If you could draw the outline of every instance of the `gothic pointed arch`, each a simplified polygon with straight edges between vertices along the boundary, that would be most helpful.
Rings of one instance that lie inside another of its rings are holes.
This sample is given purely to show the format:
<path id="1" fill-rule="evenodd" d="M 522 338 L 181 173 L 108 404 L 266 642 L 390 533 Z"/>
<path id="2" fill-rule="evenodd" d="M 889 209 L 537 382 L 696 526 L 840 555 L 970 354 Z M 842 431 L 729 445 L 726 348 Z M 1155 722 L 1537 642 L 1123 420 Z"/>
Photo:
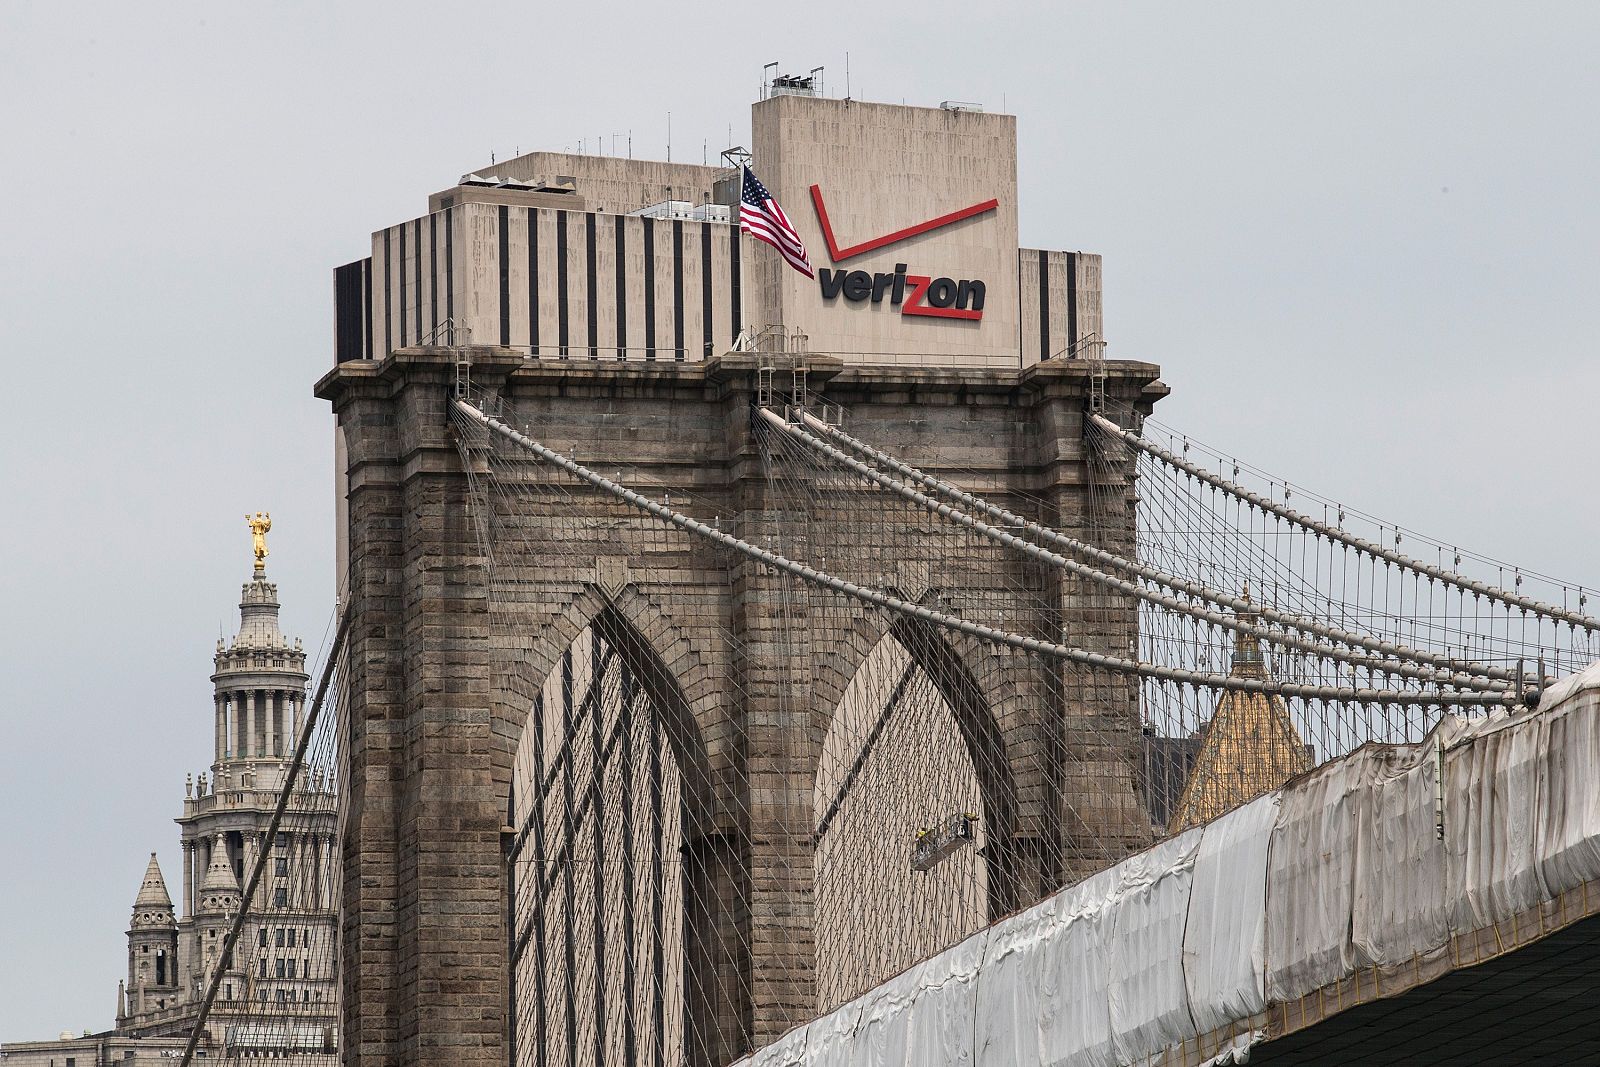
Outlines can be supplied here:
<path id="1" fill-rule="evenodd" d="M 725 819 L 717 814 L 717 777 L 701 725 L 725 714 L 703 656 L 655 603 L 631 588 L 606 592 L 591 586 L 555 613 L 508 672 L 506 710 L 517 739 L 507 802 L 514 832 L 508 858 L 517 1063 L 644 1062 L 716 1063 L 745 1038 L 720 976 L 747 968 L 738 904 L 745 890 Z"/>
<path id="2" fill-rule="evenodd" d="M 1022 846 L 1016 839 L 1025 830 L 1031 838 L 1047 832 L 1046 805 L 1036 766 L 1018 758 L 1015 753 L 1037 750 L 1045 724 L 1039 708 L 1021 700 L 1017 671 L 1035 667 L 976 639 L 943 631 L 935 624 L 884 611 L 856 613 L 820 658 L 812 707 L 812 730 L 818 745 L 829 731 L 846 692 L 871 654 L 887 637 L 901 645 L 924 670 L 948 704 L 966 748 L 983 797 L 990 834 L 990 919 L 997 919 L 1025 904 Z M 920 599 L 930 602 L 935 596 L 930 590 Z"/>

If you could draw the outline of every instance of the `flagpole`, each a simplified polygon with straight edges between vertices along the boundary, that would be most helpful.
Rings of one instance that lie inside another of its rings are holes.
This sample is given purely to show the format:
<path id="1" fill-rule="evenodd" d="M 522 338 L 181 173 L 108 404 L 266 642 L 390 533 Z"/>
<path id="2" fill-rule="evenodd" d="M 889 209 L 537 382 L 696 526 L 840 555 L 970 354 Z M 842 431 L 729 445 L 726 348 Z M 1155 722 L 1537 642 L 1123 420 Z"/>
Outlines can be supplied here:
<path id="1" fill-rule="evenodd" d="M 742 325 L 741 330 L 748 330 L 750 326 L 746 305 L 745 293 L 747 288 L 747 276 L 748 272 L 743 261 L 742 250 L 742 243 L 743 231 L 739 225 L 739 221 L 736 217 L 734 221 L 736 238 L 740 242 L 741 264 L 739 298 L 740 320 Z M 748 169 L 746 163 L 741 163 L 739 170 L 739 188 L 740 192 L 735 201 L 735 209 L 742 214 L 742 192 Z"/>

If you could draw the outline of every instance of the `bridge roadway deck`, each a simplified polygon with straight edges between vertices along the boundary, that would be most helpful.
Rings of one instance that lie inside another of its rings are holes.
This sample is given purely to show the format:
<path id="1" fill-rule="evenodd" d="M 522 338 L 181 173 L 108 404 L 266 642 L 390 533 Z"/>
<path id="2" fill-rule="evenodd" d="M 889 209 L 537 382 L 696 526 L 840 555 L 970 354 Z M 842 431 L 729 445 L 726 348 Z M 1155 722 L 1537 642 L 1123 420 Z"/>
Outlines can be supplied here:
<path id="1" fill-rule="evenodd" d="M 1249 1063 L 1302 1067 L 1339 1064 L 1385 1065 L 1550 1064 L 1600 1064 L 1600 916 L 1596 916 L 1557 931 L 1540 940 L 1478 966 L 1453 972 L 1397 997 L 1371 1002 L 1335 1015 L 1314 1026 L 1259 1045 L 1252 1052 Z"/>

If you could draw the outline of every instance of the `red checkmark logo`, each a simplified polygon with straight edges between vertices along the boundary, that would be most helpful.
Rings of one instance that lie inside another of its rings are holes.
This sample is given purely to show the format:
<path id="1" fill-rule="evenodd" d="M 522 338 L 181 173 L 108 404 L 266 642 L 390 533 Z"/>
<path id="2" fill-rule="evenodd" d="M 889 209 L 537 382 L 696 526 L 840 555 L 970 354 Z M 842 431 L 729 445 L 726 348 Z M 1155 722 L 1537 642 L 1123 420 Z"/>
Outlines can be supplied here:
<path id="1" fill-rule="evenodd" d="M 861 243 L 842 248 L 837 245 L 819 185 L 811 185 L 810 191 L 832 262 L 837 263 L 948 225 L 995 210 L 998 206 L 998 199 L 991 199 Z"/>

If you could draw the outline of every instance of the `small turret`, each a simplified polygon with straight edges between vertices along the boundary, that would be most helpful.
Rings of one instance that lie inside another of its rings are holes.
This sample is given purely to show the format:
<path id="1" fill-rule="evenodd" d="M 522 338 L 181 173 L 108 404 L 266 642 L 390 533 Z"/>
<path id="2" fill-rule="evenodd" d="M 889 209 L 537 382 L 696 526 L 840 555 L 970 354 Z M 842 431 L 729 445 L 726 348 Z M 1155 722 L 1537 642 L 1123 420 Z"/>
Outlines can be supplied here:
<path id="1" fill-rule="evenodd" d="M 147 926 L 165 926 L 176 925 L 172 902 L 160 870 L 156 853 L 152 853 L 138 894 L 134 903 L 132 925 L 136 927 Z"/>
<path id="2" fill-rule="evenodd" d="M 237 911 L 240 906 L 242 897 L 240 885 L 228 855 L 225 839 L 219 835 L 211 850 L 211 858 L 200 891 L 200 911 L 210 913 L 225 913 Z"/>
<path id="3" fill-rule="evenodd" d="M 133 907 L 128 937 L 129 968 L 127 980 L 136 991 L 135 1013 L 142 1014 L 152 1009 L 163 1010 L 176 1002 L 180 985 L 177 961 L 178 928 L 173 906 L 155 853 L 151 853 L 150 859 Z M 119 988 L 119 1006 L 125 998 L 125 992 Z"/>

